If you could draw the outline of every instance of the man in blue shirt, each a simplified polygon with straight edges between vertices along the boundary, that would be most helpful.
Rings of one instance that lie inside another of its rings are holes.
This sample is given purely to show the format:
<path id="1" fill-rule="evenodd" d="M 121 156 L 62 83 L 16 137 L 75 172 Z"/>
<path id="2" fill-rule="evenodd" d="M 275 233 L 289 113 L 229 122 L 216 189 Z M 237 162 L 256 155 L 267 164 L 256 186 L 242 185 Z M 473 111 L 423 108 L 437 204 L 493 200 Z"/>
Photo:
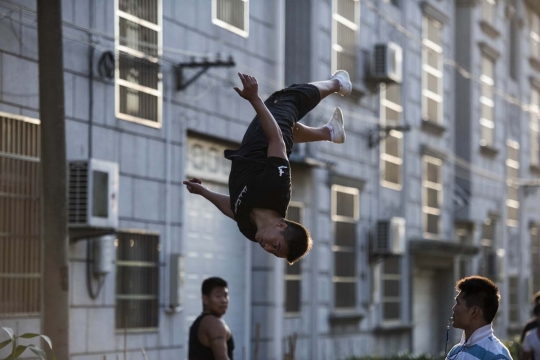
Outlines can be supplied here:
<path id="1" fill-rule="evenodd" d="M 462 336 L 461 341 L 451 349 L 446 358 L 448 360 L 513 360 L 508 350 L 493 333 L 492 322 L 498 310 L 500 298 L 500 294 L 497 286 L 490 280 L 484 277 L 478 276 L 472 276 L 459 280 L 456 287 L 458 293 L 453 310 L 452 325 L 456 328 L 464 330 Z"/>

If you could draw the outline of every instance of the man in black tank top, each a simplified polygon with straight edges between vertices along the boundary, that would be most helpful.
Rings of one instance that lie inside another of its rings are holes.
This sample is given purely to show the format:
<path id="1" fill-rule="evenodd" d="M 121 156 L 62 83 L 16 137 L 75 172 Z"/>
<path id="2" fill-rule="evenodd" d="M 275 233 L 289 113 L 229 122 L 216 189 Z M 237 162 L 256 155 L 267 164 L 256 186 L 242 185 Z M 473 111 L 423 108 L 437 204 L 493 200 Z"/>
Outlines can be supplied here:
<path id="1" fill-rule="evenodd" d="M 202 290 L 203 312 L 194 322 L 190 328 L 188 358 L 190 360 L 233 360 L 234 342 L 231 330 L 221 318 L 226 312 L 229 304 L 228 290 L 228 286 L 226 281 L 218 277 L 213 277 L 205 280 L 202 285 Z"/>

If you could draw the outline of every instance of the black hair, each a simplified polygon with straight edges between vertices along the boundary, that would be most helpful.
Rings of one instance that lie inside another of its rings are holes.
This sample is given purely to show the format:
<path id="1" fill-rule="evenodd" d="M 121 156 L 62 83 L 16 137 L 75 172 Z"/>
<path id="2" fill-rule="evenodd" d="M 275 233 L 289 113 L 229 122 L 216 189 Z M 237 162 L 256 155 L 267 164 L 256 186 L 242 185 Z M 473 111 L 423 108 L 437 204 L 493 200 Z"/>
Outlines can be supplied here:
<path id="1" fill-rule="evenodd" d="M 540 315 L 540 304 L 538 304 L 534 306 L 533 310 L 533 314 L 537 316 Z"/>
<path id="2" fill-rule="evenodd" d="M 214 288 L 219 287 L 227 288 L 228 286 L 227 282 L 223 279 L 218 277 L 212 277 L 204 280 L 202 284 L 202 294 L 208 296 L 209 296 Z"/>
<path id="3" fill-rule="evenodd" d="M 313 242 L 310 234 L 309 230 L 302 225 L 296 222 L 286 219 L 281 220 L 287 224 L 287 226 L 282 232 L 284 239 L 287 244 L 288 248 L 287 260 L 291 266 L 292 265 L 303 257 L 311 250 Z"/>
<path id="4" fill-rule="evenodd" d="M 490 279 L 480 276 L 471 276 L 462 279 L 457 282 L 456 289 L 462 293 L 467 307 L 477 306 L 482 309 L 484 320 L 489 324 L 492 322 L 499 308 L 500 296 L 499 290 L 496 284 L 493 283 Z"/>
<path id="5" fill-rule="evenodd" d="M 536 291 L 538 292 L 534 293 L 533 298 L 533 303 L 538 303 L 536 302 L 540 301 L 540 291 Z"/>

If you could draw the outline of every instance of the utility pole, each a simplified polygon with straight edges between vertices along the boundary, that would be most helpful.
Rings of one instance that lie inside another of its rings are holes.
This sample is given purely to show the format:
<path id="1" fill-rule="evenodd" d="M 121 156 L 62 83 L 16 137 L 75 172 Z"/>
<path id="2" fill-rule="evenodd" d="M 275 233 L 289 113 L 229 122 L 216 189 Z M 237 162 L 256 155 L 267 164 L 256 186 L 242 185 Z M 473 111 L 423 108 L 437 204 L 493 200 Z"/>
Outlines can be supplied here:
<path id="1" fill-rule="evenodd" d="M 51 338 L 55 355 L 58 360 L 69 360 L 69 274 L 68 251 L 66 169 L 65 123 L 62 26 L 61 0 L 38 0 L 38 37 L 39 59 L 39 82 L 41 131 L 41 188 L 42 290 L 41 325 L 43 334 Z"/>

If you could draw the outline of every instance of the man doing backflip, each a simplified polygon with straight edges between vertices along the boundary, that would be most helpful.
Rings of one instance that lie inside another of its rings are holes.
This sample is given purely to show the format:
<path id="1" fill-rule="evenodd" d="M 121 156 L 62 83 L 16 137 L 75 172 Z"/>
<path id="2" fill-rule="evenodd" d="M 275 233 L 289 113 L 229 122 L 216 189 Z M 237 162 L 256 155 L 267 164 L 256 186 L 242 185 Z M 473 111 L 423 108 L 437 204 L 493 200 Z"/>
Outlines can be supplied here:
<path id="1" fill-rule="evenodd" d="M 316 128 L 303 125 L 299 121 L 323 99 L 331 94 L 336 93 L 346 96 L 352 92 L 352 86 L 348 73 L 339 69 L 329 80 L 291 86 L 273 94 L 264 103 L 259 96 L 257 79 L 249 75 L 238 73 L 244 89 L 234 88 L 240 96 L 250 102 L 257 114 L 246 131 L 239 150 L 225 150 L 225 157 L 233 162 L 229 179 L 229 196 L 211 191 L 202 185 L 201 180 L 196 178 L 184 182 L 189 192 L 201 195 L 214 204 L 222 213 L 236 221 L 242 234 L 252 241 L 258 242 L 263 249 L 281 258 L 286 258 L 290 265 L 303 257 L 311 249 L 312 241 L 309 231 L 301 224 L 285 219 L 291 193 L 291 176 L 289 159 L 294 143 L 325 141 L 340 143 L 345 142 L 345 134 L 342 111 L 337 107 L 332 117 L 326 125 Z"/>

